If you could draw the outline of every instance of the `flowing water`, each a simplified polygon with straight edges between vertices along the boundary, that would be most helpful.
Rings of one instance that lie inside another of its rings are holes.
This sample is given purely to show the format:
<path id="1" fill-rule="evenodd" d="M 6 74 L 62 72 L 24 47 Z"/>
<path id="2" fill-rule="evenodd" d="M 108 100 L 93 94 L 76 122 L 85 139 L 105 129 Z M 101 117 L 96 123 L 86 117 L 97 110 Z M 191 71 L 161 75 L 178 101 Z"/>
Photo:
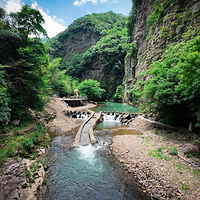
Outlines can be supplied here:
<path id="1" fill-rule="evenodd" d="M 72 148 L 73 135 L 69 136 L 58 136 L 53 138 L 51 145 L 51 150 L 49 151 L 48 160 L 49 167 L 47 179 L 47 185 L 43 199 L 48 200 L 141 200 L 140 196 L 135 188 L 133 183 L 119 166 L 116 165 L 109 151 L 108 146 L 111 142 L 112 135 L 109 129 L 111 128 L 115 128 L 114 134 L 135 134 L 132 130 L 128 131 L 122 127 L 119 118 L 113 115 L 104 115 L 104 121 L 97 128 L 100 132 L 99 137 L 97 134 L 98 145 L 81 146 L 77 148 Z M 120 112 L 119 108 L 121 105 L 124 109 L 124 105 L 120 104 L 112 104 L 117 110 L 112 107 L 110 110 L 108 110 L 108 105 L 106 102 L 107 111 L 117 111 Z M 98 109 L 102 112 L 102 104 Z M 138 110 L 134 108 L 134 113 Z M 128 110 L 122 110 L 124 112 L 128 112 Z M 106 132 L 107 129 L 108 135 Z"/>
<path id="2" fill-rule="evenodd" d="M 108 151 L 106 142 L 103 142 L 103 146 L 97 145 L 81 146 L 78 148 L 65 148 L 64 144 L 64 140 L 69 141 L 67 138 L 69 136 L 61 137 L 60 136 L 53 139 L 51 149 L 49 153 L 49 166 L 47 186 L 46 199 L 51 200 L 139 200 L 141 199 L 134 188 L 128 184 L 125 180 L 125 175 L 120 168 L 115 165 Z"/>

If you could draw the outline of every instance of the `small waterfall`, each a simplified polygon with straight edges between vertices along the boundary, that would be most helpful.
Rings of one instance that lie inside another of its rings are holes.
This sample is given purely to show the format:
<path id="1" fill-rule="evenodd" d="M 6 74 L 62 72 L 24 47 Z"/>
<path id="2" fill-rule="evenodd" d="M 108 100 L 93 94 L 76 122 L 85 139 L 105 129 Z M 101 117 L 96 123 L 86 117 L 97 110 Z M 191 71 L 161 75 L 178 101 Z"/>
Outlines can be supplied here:
<path id="1" fill-rule="evenodd" d="M 114 113 L 102 113 L 102 122 L 98 124 L 97 125 L 96 129 L 108 129 L 117 127 L 121 126 L 121 118 L 122 114 L 116 113 L 112 112 Z"/>
<path id="2" fill-rule="evenodd" d="M 103 121 L 110 122 L 120 122 L 121 116 L 123 115 L 119 114 L 116 113 L 112 114 L 103 113 Z"/>

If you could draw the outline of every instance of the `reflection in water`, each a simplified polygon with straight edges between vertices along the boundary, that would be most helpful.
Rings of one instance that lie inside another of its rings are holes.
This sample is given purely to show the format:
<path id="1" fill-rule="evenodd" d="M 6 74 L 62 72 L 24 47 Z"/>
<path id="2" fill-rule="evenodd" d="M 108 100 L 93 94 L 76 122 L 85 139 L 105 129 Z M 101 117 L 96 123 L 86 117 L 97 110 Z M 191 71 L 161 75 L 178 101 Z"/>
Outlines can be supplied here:
<path id="1" fill-rule="evenodd" d="M 113 122 L 104 121 L 99 123 L 98 123 L 96 127 L 96 129 L 107 129 L 116 128 L 121 126 L 121 122 L 117 122 L 113 121 Z"/>
<path id="2" fill-rule="evenodd" d="M 52 200 L 120 200 L 140 200 L 140 198 L 134 189 L 130 187 L 124 182 L 125 178 L 122 171 L 113 163 L 111 158 L 108 154 L 107 147 L 103 141 L 102 146 L 91 146 L 93 145 L 86 146 L 82 146 L 78 148 L 68 149 L 63 147 L 59 145 L 60 137 L 53 138 L 51 149 L 49 153 L 49 172 L 47 184 L 48 191 L 45 199 Z"/>
<path id="3" fill-rule="evenodd" d="M 100 102 L 98 106 L 91 109 L 92 110 L 95 112 L 105 111 L 108 112 L 113 112 L 111 111 L 118 112 L 133 113 L 137 113 L 138 111 L 138 109 L 134 107 L 127 105 L 125 105 L 121 103 L 106 102 L 102 102 L 101 104 Z"/>

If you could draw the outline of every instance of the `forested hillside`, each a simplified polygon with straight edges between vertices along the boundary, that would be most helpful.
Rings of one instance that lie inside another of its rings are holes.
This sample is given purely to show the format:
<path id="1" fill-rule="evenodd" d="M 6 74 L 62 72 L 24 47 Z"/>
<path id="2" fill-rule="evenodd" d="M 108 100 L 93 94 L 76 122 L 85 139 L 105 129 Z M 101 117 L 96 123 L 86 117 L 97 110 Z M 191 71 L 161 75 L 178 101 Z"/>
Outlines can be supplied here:
<path id="1" fill-rule="evenodd" d="M 63 32 L 54 38 L 46 42 L 46 45 L 50 54 L 51 58 L 62 57 L 62 69 L 66 69 L 66 73 L 71 76 L 80 80 L 89 79 L 93 79 L 99 81 L 104 89 L 106 89 L 107 92 L 104 98 L 114 98 L 115 91 L 118 85 L 122 84 L 123 79 L 124 75 L 124 59 L 126 54 L 127 44 L 127 40 L 126 17 L 112 12 L 107 13 L 87 15 L 75 21 Z"/>
<path id="2" fill-rule="evenodd" d="M 50 40 L 44 45 L 39 37 L 42 33 L 47 38 L 47 34 L 43 27 L 44 20 L 40 12 L 25 4 L 21 11 L 7 15 L 1 7 L 0 12 L 0 93 L 1 97 L 0 102 L 0 125 L 17 124 L 29 118 L 27 116 L 29 109 L 42 110 L 44 103 L 50 96 L 55 95 L 62 97 L 69 95 L 73 95 L 75 87 L 79 89 L 81 95 L 87 95 L 89 100 L 98 100 L 105 94 L 103 98 L 114 98 L 121 101 L 123 94 L 119 100 L 118 95 L 114 97 L 115 91 L 118 85 L 122 84 L 124 73 L 124 58 L 126 54 L 127 30 L 125 27 L 126 21 L 126 17 L 112 12 L 101 14 L 88 15 L 75 21 L 67 30 Z M 36 37 L 29 37 L 32 33 Z M 118 89 L 118 93 L 123 90 Z"/>
<path id="3" fill-rule="evenodd" d="M 43 110 L 44 101 L 54 94 L 61 95 L 71 94 L 78 85 L 78 81 L 73 79 L 65 73 L 65 71 L 60 70 L 60 64 L 61 60 L 60 57 L 49 62 L 49 57 L 46 48 L 42 43 L 39 37 L 42 34 L 47 37 L 46 32 L 43 27 L 44 20 L 40 12 L 25 4 L 20 12 L 14 13 L 7 15 L 4 10 L 0 7 L 0 111 L 0 125 L 18 124 L 24 120 L 29 120 L 28 113 L 29 108 L 36 110 Z M 29 36 L 35 34 L 35 38 Z M 0 130 L 4 132 L 4 129 Z"/>
<path id="4" fill-rule="evenodd" d="M 127 54 L 125 71 L 126 87 L 126 93 L 125 100 L 136 106 L 139 106 L 142 111 L 156 113 L 159 119 L 174 125 L 189 127 L 190 123 L 193 129 L 200 126 L 200 78 L 199 80 L 200 61 L 200 1 L 191 0 L 161 0 L 157 1 L 153 0 L 133 0 L 133 6 L 129 20 L 129 44 L 131 47 Z"/>

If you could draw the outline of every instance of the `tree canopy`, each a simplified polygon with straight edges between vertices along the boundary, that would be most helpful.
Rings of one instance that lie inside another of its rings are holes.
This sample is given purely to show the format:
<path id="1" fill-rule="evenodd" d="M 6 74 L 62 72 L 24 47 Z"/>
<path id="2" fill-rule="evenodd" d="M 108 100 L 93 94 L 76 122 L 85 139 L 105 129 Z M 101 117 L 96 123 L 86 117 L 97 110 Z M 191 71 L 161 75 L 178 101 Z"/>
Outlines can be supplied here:
<path id="1" fill-rule="evenodd" d="M 183 41 L 176 45 L 171 45 L 165 52 L 161 59 L 161 60 L 155 62 L 151 65 L 151 69 L 148 73 L 152 76 L 151 80 L 145 82 L 141 82 L 141 84 L 145 84 L 145 88 L 142 92 L 142 95 L 150 105 L 150 110 L 156 113 L 158 113 L 163 117 L 169 120 L 173 124 L 183 126 L 192 122 L 193 125 L 200 126 L 200 77 L 200 35 L 197 36 L 188 41 Z"/>
<path id="2" fill-rule="evenodd" d="M 89 100 L 96 100 L 100 99 L 102 95 L 105 91 L 105 90 L 100 87 L 100 83 L 97 81 L 91 79 L 87 79 L 83 81 L 78 85 L 78 88 L 80 92 L 81 96 L 87 96 Z"/>
<path id="3" fill-rule="evenodd" d="M 1 12 L 0 41 L 0 51 L 1 77 L 4 82 L 3 86 L 1 87 L 2 95 L 1 104 L 5 105 L 5 109 L 2 113 L 4 119 L 2 118 L 1 122 L 10 120 L 7 118 L 11 116 L 11 119 L 19 119 L 28 107 L 36 109 L 41 109 L 43 105 L 41 94 L 43 86 L 44 88 L 45 83 L 42 78 L 44 76 L 49 60 L 45 46 L 41 42 L 39 38 L 30 38 L 29 36 L 32 34 L 40 35 L 38 34 L 46 34 L 46 32 L 42 26 L 44 20 L 40 12 L 34 9 L 27 5 L 22 7 L 21 12 L 12 13 L 8 16 L 1 8 Z"/>

